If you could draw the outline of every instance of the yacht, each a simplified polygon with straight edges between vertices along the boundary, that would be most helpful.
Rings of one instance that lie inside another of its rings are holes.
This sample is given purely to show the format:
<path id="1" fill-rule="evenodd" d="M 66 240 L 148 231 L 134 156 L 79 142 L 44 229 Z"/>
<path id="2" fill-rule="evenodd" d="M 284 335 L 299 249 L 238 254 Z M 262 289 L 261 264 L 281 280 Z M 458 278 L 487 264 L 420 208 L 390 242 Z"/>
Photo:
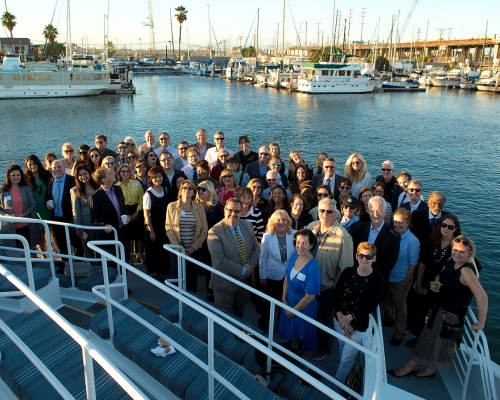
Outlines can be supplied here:
<path id="1" fill-rule="evenodd" d="M 440 73 L 435 77 L 431 78 L 433 86 L 439 87 L 443 87 L 450 86 L 459 87 L 461 81 L 464 75 L 462 69 L 453 69 L 447 73 L 445 72 Z"/>
<path id="2" fill-rule="evenodd" d="M 96 258 L 86 259 L 69 254 L 55 254 L 50 245 L 46 252 L 32 250 L 24 236 L 0 233 L 0 398 L 10 400 L 25 398 L 83 398 L 105 400 L 126 398 L 141 399 L 204 399 L 314 400 L 339 399 L 376 400 L 460 399 L 469 400 L 498 398 L 497 386 L 500 382 L 500 367 L 490 360 L 487 340 L 483 332 L 472 332 L 471 325 L 477 321 L 470 308 L 465 320 L 464 335 L 453 360 L 454 368 L 438 368 L 435 380 L 387 377 L 386 371 L 400 365 L 412 353 L 410 348 L 387 345 L 393 334 L 393 327 L 382 327 L 379 309 L 369 317 L 367 337 L 360 345 L 354 344 L 360 351 L 357 363 L 358 384 L 347 386 L 333 377 L 338 362 L 333 355 L 324 362 L 311 362 L 275 334 L 274 324 L 265 332 L 252 325 L 258 317 L 248 303 L 243 320 L 230 315 L 203 298 L 186 291 L 185 259 L 191 261 L 204 270 L 221 276 L 270 302 L 270 321 L 274 321 L 275 313 L 281 307 L 332 335 L 337 340 L 352 344 L 350 340 L 290 307 L 186 255 L 181 246 L 165 245 L 165 249 L 178 258 L 180 268 L 179 279 L 157 280 L 146 274 L 140 266 L 126 263 L 123 248 L 113 227 L 114 240 L 89 242 L 89 247 L 96 252 Z M 49 239 L 49 221 L 36 219 L 0 216 L 0 223 L 26 222 L 41 225 Z M 105 227 L 57 223 L 65 228 L 101 230 Z M 94 262 L 89 274 L 77 267 L 76 262 Z M 23 248 L 7 247 L 2 240 L 19 240 Z M 118 258 L 108 252 L 109 245 L 117 249 Z M 70 260 L 61 267 L 59 257 Z M 116 262 L 117 268 L 108 267 L 109 262 Z M 132 298 L 127 292 L 132 287 Z"/>
<path id="3" fill-rule="evenodd" d="M 494 76 L 491 71 L 484 71 L 481 75 L 479 80 L 477 82 L 477 91 L 489 91 L 493 92 L 500 93 L 500 71 L 497 71 Z"/>
<path id="4" fill-rule="evenodd" d="M 19 55 L 6 54 L 3 58 L 2 68 L 0 72 L 0 99 L 62 97 L 70 97 L 96 95 L 106 89 L 110 83 L 109 71 L 101 71 L 85 68 L 72 68 L 65 65 L 61 61 L 56 64 L 48 61 L 40 62 L 29 62 L 22 64 Z"/>
<path id="5" fill-rule="evenodd" d="M 311 94 L 330 93 L 364 93 L 373 92 L 376 82 L 365 76 L 361 75 L 362 66 L 359 64 L 347 64 L 345 55 L 340 63 L 329 63 L 325 62 L 315 63 L 303 63 L 301 73 L 297 80 L 298 91 Z"/>

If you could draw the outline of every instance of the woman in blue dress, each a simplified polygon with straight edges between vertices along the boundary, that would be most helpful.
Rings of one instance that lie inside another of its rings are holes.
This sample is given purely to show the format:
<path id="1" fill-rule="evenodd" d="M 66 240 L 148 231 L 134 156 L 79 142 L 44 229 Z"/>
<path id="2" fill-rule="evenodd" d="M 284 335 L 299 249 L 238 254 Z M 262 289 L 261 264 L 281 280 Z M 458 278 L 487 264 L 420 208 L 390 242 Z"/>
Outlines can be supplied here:
<path id="1" fill-rule="evenodd" d="M 314 258 L 311 253 L 317 242 L 316 236 L 309 229 L 301 229 L 294 234 L 294 245 L 296 249 L 296 253 L 292 256 L 286 270 L 286 278 L 283 285 L 283 303 L 289 306 L 315 320 L 318 308 L 318 304 L 315 297 L 320 294 L 321 277 L 318 263 Z M 282 309 L 278 327 L 278 331 L 281 337 L 286 340 L 290 340 L 296 337 L 301 337 L 303 341 L 302 351 L 304 356 L 317 349 L 317 340 L 316 327 L 290 312 Z"/>

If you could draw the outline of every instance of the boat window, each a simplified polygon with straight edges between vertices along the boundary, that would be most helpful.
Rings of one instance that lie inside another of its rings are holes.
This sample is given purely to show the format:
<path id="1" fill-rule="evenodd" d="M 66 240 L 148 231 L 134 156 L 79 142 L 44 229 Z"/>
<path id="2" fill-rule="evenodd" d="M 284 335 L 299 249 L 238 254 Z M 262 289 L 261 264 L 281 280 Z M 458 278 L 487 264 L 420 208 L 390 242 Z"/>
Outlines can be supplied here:
<path id="1" fill-rule="evenodd" d="M 71 80 L 80 80 L 80 75 L 78 74 L 71 74 Z"/>
<path id="2" fill-rule="evenodd" d="M 346 71 L 338 71 L 338 76 L 346 76 Z"/>
<path id="3" fill-rule="evenodd" d="M 357 70 L 355 70 L 354 73 L 354 78 L 356 78 L 360 76 L 361 75 L 361 71 Z"/>
<path id="4" fill-rule="evenodd" d="M 37 80 L 37 75 L 35 74 L 28 74 L 28 78 L 27 79 L 32 81 Z"/>
<path id="5" fill-rule="evenodd" d="M 15 80 L 20 80 L 21 78 L 20 74 L 12 74 L 12 79 Z"/>
<path id="6" fill-rule="evenodd" d="M 328 76 L 328 70 L 322 70 L 322 76 Z"/>
<path id="7" fill-rule="evenodd" d="M 351 71 L 346 71 L 346 76 L 350 76 L 351 75 Z"/>
<path id="8" fill-rule="evenodd" d="M 105 74 L 104 76 L 104 80 L 105 78 L 106 80 L 109 79 L 110 79 L 110 78 L 109 74 Z"/>
<path id="9" fill-rule="evenodd" d="M 90 80 L 92 79 L 92 75 L 88 74 L 82 74 L 83 81 L 84 80 Z"/>
<path id="10" fill-rule="evenodd" d="M 313 69 L 310 70 L 310 75 L 313 76 L 315 75 L 315 70 Z"/>
<path id="11" fill-rule="evenodd" d="M 41 74 L 40 77 L 41 80 L 46 80 L 44 81 L 50 80 L 50 75 L 48 74 Z"/>
<path id="12" fill-rule="evenodd" d="M 330 70 L 330 76 L 334 76 L 335 72 L 334 70 Z"/>
<path id="13" fill-rule="evenodd" d="M 96 74 L 93 76 L 94 80 L 102 80 L 102 74 Z"/>

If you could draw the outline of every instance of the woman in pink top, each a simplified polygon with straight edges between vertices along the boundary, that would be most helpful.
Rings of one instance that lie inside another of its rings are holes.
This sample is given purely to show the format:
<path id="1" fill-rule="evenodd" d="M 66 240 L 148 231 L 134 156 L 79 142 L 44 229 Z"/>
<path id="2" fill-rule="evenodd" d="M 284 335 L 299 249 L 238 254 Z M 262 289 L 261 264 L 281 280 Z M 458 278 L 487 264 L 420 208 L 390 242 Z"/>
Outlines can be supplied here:
<path id="1" fill-rule="evenodd" d="M 0 213 L 3 215 L 19 217 L 36 218 L 36 203 L 30 187 L 26 185 L 22 168 L 18 165 L 10 165 L 7 170 L 0 197 Z M 38 224 L 17 223 L 3 222 L 1 227 L 2 233 L 10 234 L 14 233 L 22 235 L 27 239 L 30 246 L 32 248 L 41 243 L 41 239 L 40 230 Z M 9 240 L 4 240 L 5 245 L 12 247 L 23 247 L 19 241 Z"/>

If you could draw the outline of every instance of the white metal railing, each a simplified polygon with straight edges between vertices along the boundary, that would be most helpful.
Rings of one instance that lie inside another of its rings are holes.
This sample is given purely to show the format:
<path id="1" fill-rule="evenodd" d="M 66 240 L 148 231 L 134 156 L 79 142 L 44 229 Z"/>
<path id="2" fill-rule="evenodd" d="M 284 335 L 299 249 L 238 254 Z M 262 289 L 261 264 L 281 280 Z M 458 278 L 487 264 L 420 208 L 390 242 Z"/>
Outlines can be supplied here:
<path id="1" fill-rule="evenodd" d="M 104 267 L 107 259 L 121 265 L 124 270 L 123 277 L 129 271 L 165 292 L 179 300 L 179 321 L 182 322 L 182 303 L 204 315 L 208 320 L 208 327 L 209 365 L 205 364 L 181 347 L 180 351 L 209 374 L 209 387 L 212 387 L 214 377 L 221 382 L 240 398 L 247 398 L 236 389 L 230 389 L 231 385 L 214 370 L 210 360 L 213 353 L 213 326 L 214 322 L 222 326 L 263 353 L 268 357 L 267 368 L 269 373 L 271 368 L 271 359 L 278 362 L 287 369 L 310 383 L 329 397 L 335 399 L 344 399 L 339 394 L 275 352 L 274 348 L 318 374 L 356 399 L 370 398 L 375 400 L 380 397 L 381 380 L 385 379 L 383 369 L 384 365 L 383 342 L 380 329 L 374 319 L 371 321 L 374 340 L 373 351 L 350 340 L 313 319 L 290 307 L 243 283 L 176 250 L 181 246 L 164 245 L 164 248 L 176 255 L 178 259 L 179 278 L 174 280 L 167 280 L 164 285 L 137 269 L 129 265 L 103 250 L 99 246 L 116 244 L 112 241 L 91 241 L 89 247 L 102 255 Z M 345 342 L 363 353 L 375 362 L 376 366 L 373 387 L 368 389 L 369 397 L 364 397 L 349 388 L 305 359 L 300 357 L 274 341 L 274 323 L 270 323 L 268 336 L 263 335 L 225 313 L 208 304 L 185 290 L 185 259 L 242 287 L 270 302 L 270 321 L 274 321 L 276 307 L 280 307 L 292 313 L 336 338 Z M 150 324 L 111 298 L 110 293 L 110 288 L 117 287 L 123 287 L 124 298 L 128 297 L 126 283 L 109 284 L 107 270 L 103 267 L 104 275 L 104 285 L 95 286 L 93 290 L 96 295 L 106 300 L 111 338 L 114 334 L 114 330 L 112 318 L 112 305 L 127 314 L 159 336 L 164 338 L 176 345 L 174 341 Z M 246 334 L 243 330 L 248 331 L 267 344 L 263 345 Z M 213 392 L 208 393 L 213 397 Z M 104 288 L 104 293 L 100 292 Z"/>
<path id="2" fill-rule="evenodd" d="M 103 355 L 99 351 L 92 343 L 51 307 L 13 274 L 2 265 L 0 263 L 0 274 L 15 286 L 39 308 L 44 312 L 62 329 L 81 346 L 82 350 L 85 383 L 87 396 L 87 399 L 96 399 L 96 394 L 93 365 L 93 360 L 99 363 L 104 370 L 134 399 L 148 399 L 136 385 L 131 381 Z M 0 327 L 13 342 L 26 356 L 43 375 L 59 394 L 65 399 L 74 399 L 74 397 L 49 369 L 45 365 L 4 321 L 0 319 Z M 27 245 L 27 241 L 20 235 L 15 235 L 20 240 L 24 239 L 24 244 Z"/>
<path id="3" fill-rule="evenodd" d="M 481 378 L 481 382 L 484 394 L 484 398 L 488 400 L 497 400 L 497 394 L 494 375 L 486 336 L 482 330 L 475 332 L 470 328 L 477 320 L 471 308 L 469 306 L 467 314 L 464 320 L 464 331 L 461 344 L 456 348 L 453 363 L 459 379 L 463 386 L 462 391 L 461 400 L 465 400 L 467 393 L 473 366 L 478 366 Z"/>
<path id="4" fill-rule="evenodd" d="M 47 251 L 34 250 L 30 248 L 25 238 L 16 234 L 17 239 L 23 243 L 23 248 L 13 248 L 0 243 L 0 250 L 10 251 L 10 253 L 19 254 L 19 256 L 11 255 L 0 255 L 0 260 L 15 262 L 25 262 L 28 270 L 28 280 L 30 284 L 30 289 L 34 291 L 34 285 L 32 269 L 34 262 L 49 262 L 52 279 L 56 279 L 54 259 L 56 257 L 69 260 L 71 288 L 75 290 L 74 263 L 76 261 L 101 262 L 101 258 L 88 258 L 71 255 L 71 245 L 69 229 L 82 229 L 87 230 L 102 231 L 106 229 L 112 229 L 114 238 L 118 242 L 118 235 L 115 228 L 96 226 L 87 226 L 48 220 L 43 220 L 32 218 L 13 217 L 1 215 L 0 222 L 16 223 L 21 222 L 25 223 L 42 225 L 44 229 L 47 242 Z M 49 227 L 51 225 L 63 226 L 65 231 L 65 238 L 68 251 L 68 254 L 57 253 L 52 250 Z M 18 296 L 20 294 L 13 294 L 13 292 L 0 293 L 0 297 Z M 0 229 L 0 239 L 13 239 L 6 234 L 2 234 Z M 48 258 L 38 258 L 37 255 L 45 256 Z M 24 253 L 24 257 L 20 256 Z M 121 273 L 119 268 L 118 273 Z M 117 250 L 118 246 L 114 249 Z"/>

